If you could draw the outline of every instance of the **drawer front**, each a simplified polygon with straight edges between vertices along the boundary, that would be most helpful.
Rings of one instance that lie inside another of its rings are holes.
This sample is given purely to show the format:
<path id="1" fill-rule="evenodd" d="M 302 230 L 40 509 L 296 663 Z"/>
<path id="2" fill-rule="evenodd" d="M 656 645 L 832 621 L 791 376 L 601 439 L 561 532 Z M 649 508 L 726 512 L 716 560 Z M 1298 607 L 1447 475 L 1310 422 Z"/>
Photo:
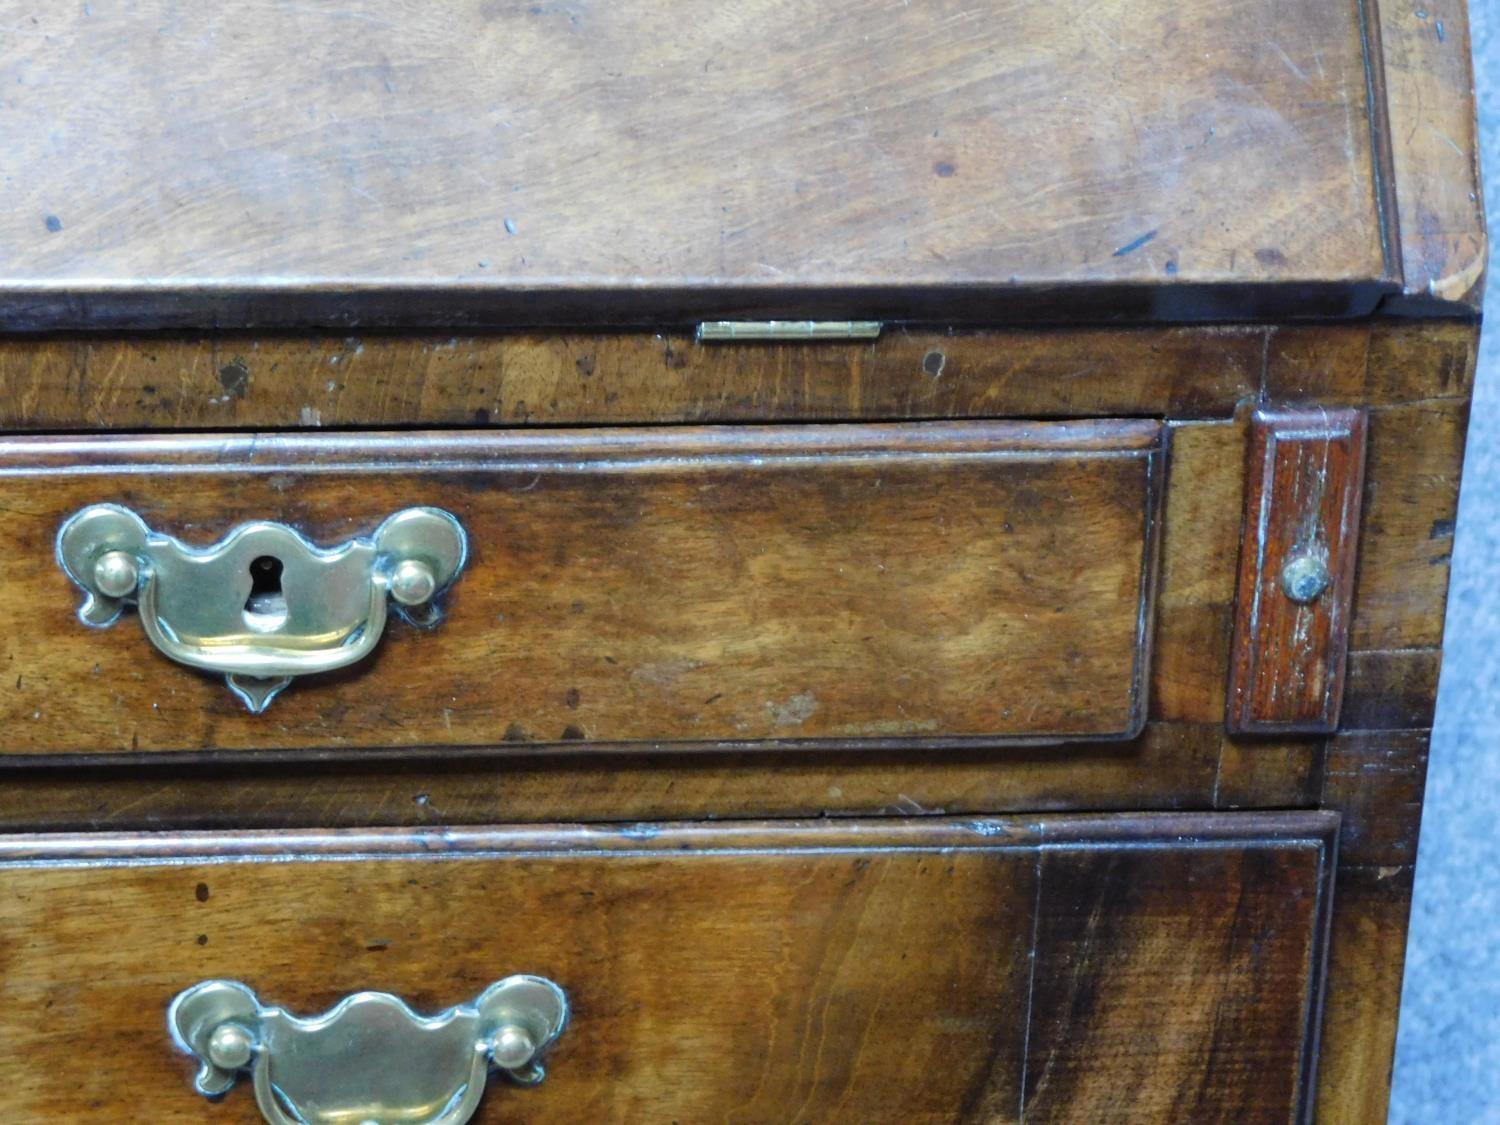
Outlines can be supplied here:
<path id="1" fill-rule="evenodd" d="M 232 979 L 297 1015 L 317 1015 L 358 990 L 387 990 L 427 1013 L 450 1007 L 514 972 L 542 975 L 566 990 L 573 1018 L 549 1054 L 545 1082 L 525 1090 L 491 1079 L 476 1121 L 579 1122 L 1283 1122 L 1300 1119 L 1310 1079 L 1336 819 L 1327 813 L 1291 813 L 760 824 L 283 834 L 0 837 L 0 1106 L 7 1121 L 258 1122 L 248 1081 L 211 1106 L 192 1087 L 194 1064 L 167 1037 L 167 1003 L 179 992 L 209 978 Z"/>
<path id="2" fill-rule="evenodd" d="M 6 498 L 0 529 L 8 570 L 0 592 L 0 629 L 9 670 L 0 693 L 8 754 L 366 747 L 705 745 L 821 742 L 931 744 L 1132 736 L 1141 726 L 1165 431 L 1150 420 L 1063 423 L 959 423 L 526 433 L 16 439 L 0 444 Z M 204 548 L 252 520 L 282 521 L 325 548 L 371 533 L 394 511 L 432 505 L 454 514 L 468 535 L 469 560 L 442 600 L 444 620 L 427 630 L 392 619 L 372 654 L 350 668 L 298 678 L 263 714 L 250 714 L 216 676 L 168 662 L 129 614 L 109 629 L 88 629 L 75 618 L 80 594 L 54 558 L 54 541 L 68 517 L 92 504 L 124 505 L 155 531 Z"/>

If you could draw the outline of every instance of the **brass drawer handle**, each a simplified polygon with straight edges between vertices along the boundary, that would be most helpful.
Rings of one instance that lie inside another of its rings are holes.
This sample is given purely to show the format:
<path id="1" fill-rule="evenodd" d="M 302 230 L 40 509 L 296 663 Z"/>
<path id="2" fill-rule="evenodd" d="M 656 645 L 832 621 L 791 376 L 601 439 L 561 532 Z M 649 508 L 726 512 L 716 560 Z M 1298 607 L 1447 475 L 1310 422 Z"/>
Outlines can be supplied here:
<path id="1" fill-rule="evenodd" d="M 251 1071 L 256 1101 L 270 1125 L 462 1125 L 476 1112 L 491 1066 L 521 1085 L 536 1085 L 546 1077 L 540 1059 L 563 1031 L 569 1014 L 564 991 L 546 978 L 517 974 L 490 986 L 474 1002 L 458 1005 L 431 1018 L 417 1015 L 400 999 L 388 993 L 362 992 L 346 997 L 324 1016 L 303 1019 L 261 1003 L 251 989 L 235 981 L 209 980 L 186 989 L 173 1000 L 168 1012 L 168 1026 L 176 1045 L 201 1063 L 194 1086 L 210 1098 L 228 1092 L 242 1071 Z"/>
<path id="2" fill-rule="evenodd" d="M 168 657 L 183 664 L 224 674 L 230 687 L 254 713 L 262 712 L 293 677 L 341 668 L 363 659 L 377 645 L 386 623 L 388 597 L 407 620 L 424 626 L 437 620 L 431 601 L 455 579 L 467 557 L 467 538 L 455 516 L 434 507 L 410 508 L 389 517 L 369 536 L 352 539 L 332 549 L 319 548 L 285 523 L 257 522 L 240 525 L 212 547 L 195 548 L 153 530 L 134 512 L 116 504 L 95 504 L 76 513 L 61 528 L 56 545 L 60 566 L 86 594 L 78 616 L 94 628 L 112 626 L 126 604 L 135 603 L 146 635 Z"/>

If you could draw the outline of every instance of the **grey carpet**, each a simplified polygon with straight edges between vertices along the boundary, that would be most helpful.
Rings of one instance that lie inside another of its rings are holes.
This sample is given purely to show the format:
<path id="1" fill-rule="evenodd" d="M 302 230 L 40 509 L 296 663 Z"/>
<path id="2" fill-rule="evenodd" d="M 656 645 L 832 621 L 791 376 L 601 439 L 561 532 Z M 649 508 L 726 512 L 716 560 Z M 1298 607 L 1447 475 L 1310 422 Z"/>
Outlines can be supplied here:
<path id="1" fill-rule="evenodd" d="M 1487 330 L 1482 346 L 1469 435 L 1450 588 L 1444 661 L 1421 834 L 1390 1120 L 1395 1125 L 1483 1125 L 1500 1122 L 1500 863 L 1496 856 L 1496 824 L 1500 817 L 1500 527 L 1500 281 L 1492 273 L 1486 302 Z M 1470 0 L 1488 210 L 1492 223 L 1500 216 L 1500 0 Z"/>

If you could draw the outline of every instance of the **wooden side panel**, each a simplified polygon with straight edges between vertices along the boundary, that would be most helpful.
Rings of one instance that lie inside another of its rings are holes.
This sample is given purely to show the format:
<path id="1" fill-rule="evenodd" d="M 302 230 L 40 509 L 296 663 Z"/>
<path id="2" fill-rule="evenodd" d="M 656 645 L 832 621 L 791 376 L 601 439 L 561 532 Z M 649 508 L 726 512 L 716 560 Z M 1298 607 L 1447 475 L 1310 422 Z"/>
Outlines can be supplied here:
<path id="1" fill-rule="evenodd" d="M 1343 685 L 1363 483 L 1365 424 L 1362 411 L 1309 410 L 1289 412 L 1259 410 L 1252 421 L 1230 687 L 1229 725 L 1232 732 L 1255 733 L 1333 730 L 1337 725 Z"/>
<path id="2" fill-rule="evenodd" d="M 1397 1031 L 1413 880 L 1413 867 L 1412 866 L 1340 867 L 1335 894 L 1337 904 L 1329 946 L 1328 997 L 1321 1039 L 1316 1120 L 1319 1125 L 1362 1125 L 1386 1121 Z"/>
<path id="3" fill-rule="evenodd" d="M 1344 731 L 1427 730 L 1433 726 L 1441 662 L 1441 649 L 1421 649 L 1357 652 L 1350 654 L 1341 726 Z"/>
<path id="4" fill-rule="evenodd" d="M 1393 867 L 1415 864 L 1430 735 L 1425 729 L 1339 735 L 1329 741 L 1326 754 L 1324 784 L 1321 806 L 1339 811 L 1342 815 L 1340 853 L 1349 864 Z"/>
<path id="5" fill-rule="evenodd" d="M 1340 735 L 1328 741 L 1320 804 L 1341 813 L 1340 861 L 1320 1062 L 1317 1120 L 1328 1125 L 1364 1125 L 1386 1119 L 1428 745 L 1437 689 L 1460 477 L 1478 341 L 1477 323 L 1388 322 L 1372 326 L 1363 380 L 1346 367 L 1325 389 L 1333 401 L 1354 401 L 1360 382 L 1373 403 L 1396 391 L 1406 400 L 1369 410 L 1369 449 L 1348 676 Z M 1405 7 L 1381 4 L 1395 142 L 1409 142 L 1407 155 L 1436 146 L 1415 164 L 1408 162 L 1405 181 L 1455 201 L 1445 185 L 1424 178 L 1450 175 L 1457 154 L 1431 126 L 1447 131 L 1455 121 L 1451 71 L 1419 56 L 1452 51 L 1463 5 L 1440 4 Z M 1409 282 L 1465 269 L 1461 221 L 1450 240 L 1425 238 L 1407 224 L 1408 206 L 1422 197 L 1403 190 L 1402 222 Z M 1392 69 L 1392 31 L 1417 65 L 1405 74 Z M 1478 300 L 1478 289 L 1456 292 L 1479 279 L 1455 274 L 1454 301 Z M 1429 211 L 1427 231 L 1434 232 L 1449 221 Z M 1421 293 L 1408 292 L 1408 307 L 1418 305 Z"/>
<path id="6" fill-rule="evenodd" d="M 1389 123 L 1389 150 L 1400 231 L 1404 300 L 1392 302 L 1392 310 L 1417 315 L 1459 311 L 1472 315 L 1481 308 L 1488 248 L 1480 184 L 1479 151 L 1466 0 L 1436 0 L 1419 4 L 1377 0 L 1379 56 Z"/>
<path id="7" fill-rule="evenodd" d="M 239 979 L 294 1011 L 314 1014 L 360 988 L 396 991 L 420 1010 L 441 1009 L 513 970 L 546 974 L 569 991 L 575 1018 L 551 1057 L 546 1083 L 529 1092 L 493 1085 L 476 1120 L 537 1122 L 788 1121 L 899 1123 L 1101 1121 L 1162 1122 L 1288 1121 L 1298 1115 L 1314 1050 L 1307 1028 L 1318 994 L 1333 842 L 1330 816 L 1298 814 L 680 826 L 282 835 L 3 838 L 0 848 L 0 1107 L 9 1120 L 244 1123 L 260 1120 L 244 1086 L 211 1107 L 190 1087 L 192 1068 L 166 1038 L 165 1004 L 178 990 L 210 976 Z M 107 1028 L 109 1050 L 79 1051 Z M 1077 1065 L 1080 1048 L 1094 1053 L 1094 1073 Z"/>
<path id="8" fill-rule="evenodd" d="M 1350 642 L 1351 650 L 1370 650 L 1439 647 L 1442 641 L 1461 473 L 1470 410 L 1467 400 L 1414 403 L 1370 411 L 1367 480 Z"/>
<path id="9" fill-rule="evenodd" d="M 1281 326 L 1270 329 L 1262 397 L 1274 404 L 1306 403 L 1318 406 L 1394 406 L 1419 400 L 1468 399 L 1472 393 L 1478 333 L 1472 320 L 1426 321 L 1380 320 L 1360 323 Z"/>
<path id="10" fill-rule="evenodd" d="M 476 436 L 400 435 L 14 440 L 0 447 L 7 506 L 0 514 L 0 546 L 13 561 L 0 594 L 0 632 L 8 670 L 0 691 L 7 754 L 405 747 L 832 744 L 1131 736 L 1143 724 L 1163 428 L 1152 421 L 1083 423 L 968 423 L 768 429 L 595 431 Z M 469 530 L 471 561 L 448 597 L 446 620 L 429 632 L 394 622 L 371 658 L 344 671 L 295 683 L 265 715 L 249 715 L 217 678 L 169 664 L 128 617 L 108 630 L 88 630 L 73 618 L 79 597 L 54 560 L 53 538 L 68 515 L 98 501 L 130 506 L 154 528 L 205 546 L 250 519 L 282 519 L 324 545 L 369 532 L 390 513 L 417 504 L 450 509 Z"/>

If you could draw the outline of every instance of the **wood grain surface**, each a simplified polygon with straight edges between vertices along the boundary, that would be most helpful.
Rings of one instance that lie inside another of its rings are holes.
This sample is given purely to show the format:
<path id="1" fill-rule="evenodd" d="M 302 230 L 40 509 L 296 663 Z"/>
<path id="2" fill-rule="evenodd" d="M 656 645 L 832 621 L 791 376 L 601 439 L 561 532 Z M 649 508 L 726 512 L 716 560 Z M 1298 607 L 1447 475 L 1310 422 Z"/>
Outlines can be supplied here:
<path id="1" fill-rule="evenodd" d="M 1310 1083 L 1335 819 L 1321 814 L 1010 819 L 892 823 L 566 827 L 439 833 L 8 838 L 0 840 L 0 1105 L 11 1120 L 251 1122 L 260 1118 L 244 1085 L 213 1106 L 191 1090 L 191 1066 L 166 1037 L 165 1004 L 180 989 L 212 976 L 242 979 L 267 999 L 308 1015 L 359 989 L 393 990 L 422 1011 L 447 1007 L 514 970 L 546 974 L 569 991 L 575 1017 L 551 1056 L 547 1082 L 528 1092 L 492 1084 L 476 1120 L 942 1122 L 1282 1122 L 1301 1118 Z M 105 1035 L 109 1050 L 79 1051 Z"/>
<path id="2" fill-rule="evenodd" d="M 366 0 L 355 9 L 266 0 L 203 9 L 169 1 L 45 7 L 6 0 L 0 22 L 16 29 L 0 50 L 8 205 L 0 216 L 0 322 L 13 329 L 203 325 L 687 323 L 713 315 L 861 315 L 951 323 L 1092 316 L 1163 318 L 1366 312 L 1399 282 L 1384 253 L 1361 8 L 1356 2 L 1071 0 L 1049 5 L 943 0 L 916 5 L 844 0 L 811 6 L 764 0 L 732 7 L 694 0 L 653 7 L 467 0 L 432 9 L 394 0 Z"/>
<path id="3" fill-rule="evenodd" d="M 877 341 L 704 345 L 685 335 L 570 333 L 346 335 L 224 334 L 181 336 L 69 336 L 0 339 L 0 426 L 13 431 L 302 428 L 469 427 L 1021 417 L 1031 418 L 1149 414 L 1175 419 L 1226 419 L 1245 401 L 1379 406 L 1468 399 L 1477 337 L 1473 324 L 1454 321 L 1378 321 L 1294 326 L 1206 325 L 928 333 L 890 329 Z"/>
<path id="4" fill-rule="evenodd" d="M 6 499 L 0 541 L 15 563 L 0 594 L 7 668 L 0 695 L 8 754 L 399 747 L 777 743 L 1131 736 L 1144 720 L 1162 428 L 1148 422 L 968 423 L 766 429 L 589 431 L 480 436 L 408 435 L 17 439 L 0 445 Z M 96 502 L 124 503 L 157 529 L 205 546 L 249 519 L 285 520 L 324 546 L 370 531 L 391 512 L 424 503 L 451 510 L 470 533 L 471 561 L 446 599 L 446 620 L 429 632 L 392 622 L 375 654 L 356 667 L 294 684 L 265 715 L 249 715 L 218 679 L 168 663 L 129 617 L 108 630 L 89 630 L 72 618 L 78 599 L 53 558 L 52 537 L 71 513 Z"/>
<path id="5" fill-rule="evenodd" d="M 1431 729 L 1435 716 L 1439 673 L 1442 663 L 1441 650 L 1429 648 L 1387 651 L 1370 651 L 1350 654 L 1340 726 L 1344 731 L 1425 730 Z"/>
<path id="6" fill-rule="evenodd" d="M 1217 1122 L 1384 1120 L 1486 254 L 1462 1 L 1066 0 L 623 5 L 462 0 L 453 3 L 28 5 L 0 0 L 0 430 L 48 435 L 0 448 L 0 765 L 0 878 L 0 1118 L 257 1122 L 247 1090 L 207 1104 L 164 1037 L 164 1003 L 186 983 L 228 974 L 307 1014 L 358 988 L 389 988 L 434 1011 L 517 969 L 554 974 L 579 1010 L 540 1091 L 491 1090 L 482 1121 Z M 88 634 L 50 549 L 60 519 L 95 499 L 118 499 L 198 544 L 251 517 L 287 518 L 332 543 L 424 500 L 460 511 L 479 548 L 434 633 L 395 626 L 370 665 L 290 690 L 265 717 L 251 719 L 217 682 L 158 658 L 133 621 Z M 1370 430 L 1340 727 L 1332 734 L 1229 734 L 1231 633 L 1252 410 L 1363 410 Z M 693 322 L 716 316 L 879 317 L 885 334 L 860 343 L 698 345 Z M 823 818 L 724 826 L 716 818 Z"/>
<path id="7" fill-rule="evenodd" d="M 1357 323 L 1279 326 L 1271 330 L 1267 344 L 1261 398 L 1281 408 L 1300 403 L 1322 406 L 1381 408 L 1425 401 L 1467 400 L 1472 393 L 1479 333 L 1474 322 L 1378 320 Z"/>
<path id="8" fill-rule="evenodd" d="M 1320 804 L 1342 814 L 1340 853 L 1350 864 L 1387 867 L 1415 864 L 1430 733 L 1424 730 L 1343 733 L 1329 742 L 1325 758 L 1323 790 Z"/>
<path id="9" fill-rule="evenodd" d="M 1267 940 L 1268 927 L 1297 927 L 1314 910 L 1305 874 L 1283 854 L 1247 850 L 1204 872 L 1175 851 L 1103 850 L 1046 853 L 1041 861 L 1024 1121 L 1101 1123 L 1299 1120 L 1297 1090 L 1309 1090 L 1314 1072 L 1318 986 L 1283 963 Z M 1259 1029 L 1270 1010 L 1284 1013 L 1281 1041 L 1262 1039 Z M 1148 959 L 1166 970 L 1153 988 L 1142 963 Z M 1139 1049 L 1142 1041 L 1173 1044 L 1156 1058 Z M 1320 956 L 1321 935 L 1315 930 L 1304 937 L 1314 958 Z M 1232 1042 L 1253 1049 L 1250 1057 L 1217 1049 Z M 1255 888 L 1274 884 L 1282 890 L 1261 897 Z M 1189 911 L 1176 907 L 1185 895 L 1196 901 Z M 1251 895 L 1249 910 L 1232 896 Z M 1264 911 L 1258 923 L 1245 917 Z"/>
<path id="10" fill-rule="evenodd" d="M 1336 902 L 1327 972 L 1329 1002 L 1325 1010 L 1319 1058 L 1319 1085 L 1315 1119 L 1319 1125 L 1358 1125 L 1386 1121 L 1400 1007 L 1414 869 L 1409 865 L 1366 867 L 1340 865 L 1335 895 Z"/>
<path id="11" fill-rule="evenodd" d="M 1364 481 L 1366 422 L 1362 410 L 1312 408 L 1300 410 L 1259 409 L 1251 420 L 1233 647 L 1230 671 L 1228 723 L 1232 732 L 1247 733 L 1327 732 L 1336 729 L 1341 706 Z M 1288 567 L 1301 562 L 1321 567 L 1322 585 L 1309 600 L 1296 597 L 1287 584 Z"/>
<path id="12" fill-rule="evenodd" d="M 1154 719 L 1221 723 L 1225 714 L 1228 666 L 1231 646 L 1235 581 L 1239 559 L 1243 502 L 1246 426 L 1241 420 L 1171 424 L 1170 456 L 1163 522 L 1160 576 L 1156 605 L 1157 625 L 1152 664 L 1151 714 Z"/>
<path id="13" fill-rule="evenodd" d="M 1414 5 L 1393 0 L 1375 0 L 1380 67 L 1389 134 L 1389 161 L 1399 225 L 1404 293 L 1402 299 L 1388 302 L 1391 311 L 1414 316 L 1465 309 L 1472 315 L 1481 309 L 1488 250 L 1480 176 L 1472 58 L 1466 0 L 1438 0 Z"/>
<path id="14" fill-rule="evenodd" d="M 1311 786 L 1313 804 L 1321 788 L 1322 743 L 1312 743 L 1300 763 L 1285 761 L 1262 741 L 1244 749 L 1245 768 L 1235 769 L 1220 717 L 1210 724 L 1152 723 L 1132 742 L 895 752 L 775 750 L 607 754 L 566 752 L 522 756 L 507 751 L 386 754 L 367 752 L 347 761 L 321 761 L 293 750 L 268 757 L 154 754 L 84 770 L 43 758 L 38 766 L 6 765 L 0 790 L 0 827 L 7 831 L 147 829 L 317 828 L 365 825 L 432 826 L 570 820 L 607 822 L 675 819 L 885 815 L 910 817 L 987 812 L 1214 808 L 1221 794 L 1229 808 L 1286 805 L 1289 785 Z"/>
<path id="15" fill-rule="evenodd" d="M 1013 330 L 965 333 L 889 331 L 873 342 L 698 344 L 690 335 L 641 333 L 308 335 L 234 333 L 186 336 L 0 338 L 0 427 L 18 431 L 431 426 L 489 427 L 697 422 L 756 422 L 984 417 L 1058 417 L 1148 413 L 1178 417 L 1225 416 L 1259 388 L 1270 328 L 1246 326 L 1178 326 L 1127 329 Z"/>
<path id="16" fill-rule="evenodd" d="M 1374 650 L 1437 647 L 1441 645 L 1457 515 L 1459 489 L 1469 417 L 1469 401 L 1464 400 L 1422 401 L 1370 411 L 1365 492 L 1350 640 L 1351 650 Z"/>

